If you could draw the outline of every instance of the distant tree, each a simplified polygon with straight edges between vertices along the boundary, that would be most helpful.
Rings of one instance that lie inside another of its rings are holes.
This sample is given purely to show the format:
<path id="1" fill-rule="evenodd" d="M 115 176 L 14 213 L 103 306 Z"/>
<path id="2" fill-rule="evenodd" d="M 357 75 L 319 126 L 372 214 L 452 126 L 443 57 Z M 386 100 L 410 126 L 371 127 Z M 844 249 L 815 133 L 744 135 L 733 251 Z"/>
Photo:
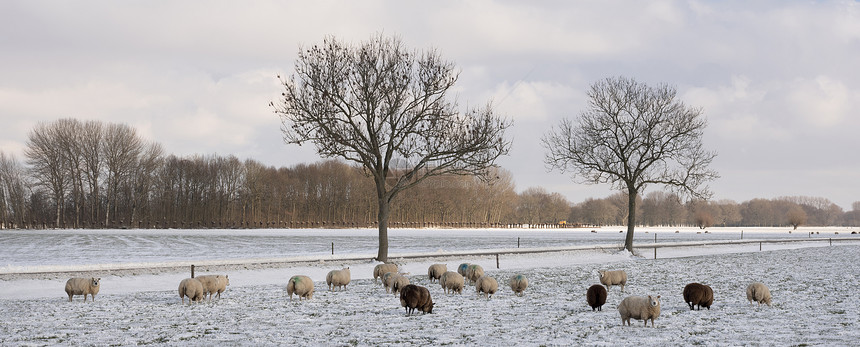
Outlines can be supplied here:
<path id="1" fill-rule="evenodd" d="M 790 208 L 786 214 L 786 218 L 791 226 L 792 224 L 794 231 L 801 225 L 805 224 L 807 221 L 807 214 L 802 207 L 798 206 L 799 205 L 795 205 Z"/>
<path id="2" fill-rule="evenodd" d="M 694 216 L 696 226 L 700 228 L 700 229 L 704 229 L 710 227 L 714 224 L 714 218 L 710 212 L 704 209 L 700 209 L 695 212 L 695 218 Z"/>
<path id="3" fill-rule="evenodd" d="M 66 162 L 62 145 L 58 138 L 58 131 L 56 123 L 40 123 L 29 133 L 25 149 L 25 156 L 30 167 L 30 171 L 36 185 L 50 192 L 54 206 L 54 227 L 62 227 L 64 201 L 68 193 L 70 182 L 69 171 L 66 167 Z"/>
<path id="4" fill-rule="evenodd" d="M 401 192 L 414 186 L 429 177 L 449 174 L 485 175 L 498 157 L 508 153 L 510 144 L 504 135 L 510 123 L 496 115 L 490 107 L 460 111 L 455 99 L 449 94 L 458 78 L 458 72 L 453 63 L 446 61 L 435 51 L 418 52 L 405 48 L 400 40 L 379 35 L 356 46 L 339 41 L 332 37 L 326 38 L 321 45 L 300 49 L 295 64 L 295 74 L 289 78 L 279 78 L 283 87 L 282 100 L 270 104 L 281 119 L 285 143 L 291 144 L 314 143 L 320 156 L 341 158 L 360 164 L 375 183 L 378 212 L 379 248 L 377 260 L 388 261 L 388 225 L 392 200 Z"/>
<path id="5" fill-rule="evenodd" d="M 636 220 L 636 202 L 639 194 L 647 184 L 659 184 L 671 187 L 697 198 L 708 198 L 710 193 L 705 183 L 717 177 L 717 173 L 708 168 L 716 154 L 703 149 L 702 138 L 706 124 L 701 109 L 690 107 L 678 100 L 675 88 L 662 84 L 652 87 L 629 78 L 617 77 L 600 80 L 593 84 L 587 93 L 589 103 L 576 122 L 566 118 L 555 128 L 549 131 L 541 141 L 546 149 L 545 162 L 549 167 L 565 172 L 571 171 L 585 183 L 611 183 L 615 188 L 625 190 L 628 196 L 628 212 L 625 248 L 633 252 L 633 236 Z"/>

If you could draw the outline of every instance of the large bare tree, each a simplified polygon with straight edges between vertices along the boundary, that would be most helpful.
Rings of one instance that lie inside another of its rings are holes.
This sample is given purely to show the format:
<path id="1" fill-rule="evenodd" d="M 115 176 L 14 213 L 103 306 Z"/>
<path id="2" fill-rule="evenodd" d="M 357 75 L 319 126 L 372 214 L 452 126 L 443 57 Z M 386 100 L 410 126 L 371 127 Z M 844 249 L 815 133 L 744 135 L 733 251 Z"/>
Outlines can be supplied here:
<path id="1" fill-rule="evenodd" d="M 585 183 L 608 183 L 621 190 L 626 190 L 628 201 L 627 231 L 624 248 L 633 252 L 633 236 L 636 219 L 636 201 L 639 194 L 648 184 L 662 184 L 699 198 L 706 198 L 711 195 L 705 183 L 719 176 L 708 167 L 717 153 L 704 150 L 701 139 L 707 123 L 700 109 L 688 106 L 678 99 L 674 88 L 664 83 L 653 87 L 626 77 L 612 77 L 595 82 L 587 92 L 589 104 L 577 120 L 565 119 L 543 136 L 542 143 L 546 150 L 545 162 L 550 168 L 571 173 Z"/>
<path id="2" fill-rule="evenodd" d="M 314 143 L 321 157 L 337 157 L 360 164 L 375 182 L 378 207 L 379 248 L 377 260 L 388 261 L 388 224 L 391 201 L 401 192 L 429 177 L 447 174 L 485 175 L 498 157 L 508 153 L 510 145 L 504 133 L 511 123 L 495 114 L 490 106 L 461 111 L 451 92 L 459 73 L 454 63 L 445 60 L 434 50 L 419 51 L 407 49 L 398 38 L 386 37 L 381 34 L 357 45 L 342 42 L 333 37 L 325 38 L 322 44 L 300 49 L 295 64 L 295 74 L 288 78 L 279 78 L 283 87 L 282 99 L 270 104 L 281 119 L 285 142 L 291 144 Z"/>

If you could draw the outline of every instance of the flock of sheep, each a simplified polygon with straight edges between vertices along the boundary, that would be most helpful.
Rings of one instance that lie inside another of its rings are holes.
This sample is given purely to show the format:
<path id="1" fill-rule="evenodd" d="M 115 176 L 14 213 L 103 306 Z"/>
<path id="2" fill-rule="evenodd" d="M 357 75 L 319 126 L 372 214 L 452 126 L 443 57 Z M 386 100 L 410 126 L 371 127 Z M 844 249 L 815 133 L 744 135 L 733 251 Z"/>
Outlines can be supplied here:
<path id="1" fill-rule="evenodd" d="M 490 299 L 498 290 L 498 280 L 485 274 L 481 265 L 464 263 L 459 265 L 456 272 L 447 270 L 447 264 L 433 264 L 428 269 L 428 277 L 431 283 L 438 282 L 446 294 L 453 293 L 462 294 L 466 281 L 475 287 L 476 293 Z M 434 304 L 427 288 L 410 283 L 409 279 L 400 272 L 396 264 L 378 264 L 373 271 L 374 284 L 380 280 L 387 293 L 399 294 L 401 306 L 405 308 L 407 315 L 411 315 L 416 310 L 431 314 Z M 184 305 L 187 296 L 190 303 L 202 301 L 207 298 L 210 302 L 214 294 L 219 298 L 229 284 L 228 275 L 205 275 L 181 280 L 177 291 Z M 627 296 L 619 303 L 618 309 L 623 325 L 631 326 L 630 319 L 644 320 L 646 327 L 649 319 L 654 328 L 654 320 L 660 315 L 661 295 L 653 296 Z M 622 270 L 608 271 L 598 270 L 600 285 L 596 284 L 589 287 L 586 293 L 587 304 L 594 310 L 600 311 L 606 302 L 608 291 L 614 285 L 620 285 L 622 293 L 627 282 L 627 273 Z M 685 301 L 691 310 L 704 307 L 710 309 L 714 299 L 713 291 L 709 286 L 698 283 L 691 283 L 684 286 L 683 295 Z M 91 296 L 93 301 L 100 288 L 100 278 L 70 278 L 64 288 L 71 302 L 74 295 Z M 308 276 L 298 275 L 290 278 L 286 289 L 291 301 L 294 293 L 301 299 L 312 299 L 314 291 L 314 283 Z M 344 290 L 351 281 L 350 268 L 330 271 L 325 278 L 329 291 Z M 759 282 L 754 282 L 747 287 L 746 292 L 748 302 L 771 305 L 771 295 L 767 286 Z M 507 283 L 515 295 L 522 296 L 529 285 L 527 277 L 521 274 L 514 274 Z"/>

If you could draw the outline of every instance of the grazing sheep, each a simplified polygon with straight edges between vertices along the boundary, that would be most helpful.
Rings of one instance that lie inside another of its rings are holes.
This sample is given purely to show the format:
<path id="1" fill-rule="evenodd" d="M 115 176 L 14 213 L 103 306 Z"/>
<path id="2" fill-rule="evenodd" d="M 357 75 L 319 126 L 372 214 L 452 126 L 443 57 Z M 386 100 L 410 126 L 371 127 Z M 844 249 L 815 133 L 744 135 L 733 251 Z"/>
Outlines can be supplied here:
<path id="1" fill-rule="evenodd" d="M 220 298 L 220 294 L 225 291 L 227 286 L 229 286 L 229 279 L 227 275 L 204 275 L 195 277 L 203 285 L 204 293 L 204 299 L 208 294 L 208 300 L 211 301 L 213 294 L 217 294 L 219 300 Z"/>
<path id="2" fill-rule="evenodd" d="M 628 296 L 622 300 L 618 307 L 622 322 L 622 326 L 626 325 L 631 326 L 630 319 L 644 320 L 646 328 L 649 318 L 652 323 L 652 327 L 654 327 L 654 321 L 660 314 L 660 300 L 661 296 L 655 296 L 657 297 L 649 296 L 645 297 L 641 296 Z"/>
<path id="3" fill-rule="evenodd" d="M 87 295 L 91 295 L 93 302 L 95 295 L 100 291 L 100 278 L 71 278 L 66 282 L 65 289 L 71 303 L 73 295 L 83 295 L 86 302 L 87 299 Z"/>
<path id="4" fill-rule="evenodd" d="M 760 282 L 754 282 L 749 285 L 746 290 L 747 299 L 748 299 L 751 305 L 754 302 L 758 302 L 759 306 L 764 303 L 771 307 L 772 297 L 767 286 Z"/>
<path id="5" fill-rule="evenodd" d="M 520 274 L 512 276 L 509 282 L 510 287 L 515 294 L 519 296 L 524 295 L 524 292 L 528 286 L 528 280 L 525 275 Z"/>
<path id="6" fill-rule="evenodd" d="M 328 287 L 330 291 L 334 291 L 335 288 L 343 289 L 345 290 L 347 286 L 351 281 L 351 275 L 349 267 L 339 270 L 333 270 L 328 273 L 326 277 L 326 282 Z"/>
<path id="7" fill-rule="evenodd" d="M 377 283 L 377 279 L 382 279 L 385 273 L 391 272 L 398 273 L 398 268 L 396 264 L 379 264 L 374 268 L 373 275 L 374 279 L 374 283 Z"/>
<path id="8" fill-rule="evenodd" d="M 386 291 L 386 293 L 389 293 L 396 278 L 402 276 L 397 272 L 386 272 L 382 277 L 382 282 L 384 287 Z"/>
<path id="9" fill-rule="evenodd" d="M 471 264 L 467 263 L 463 263 L 459 265 L 457 269 L 457 273 L 458 273 L 465 278 L 467 277 L 468 273 L 468 269 Z"/>
<path id="10" fill-rule="evenodd" d="M 287 291 L 290 297 L 290 301 L 292 301 L 292 296 L 294 293 L 298 295 L 300 302 L 303 297 L 307 300 L 311 300 L 314 292 L 314 284 L 312 280 L 308 277 L 303 275 L 297 275 L 290 278 L 287 287 Z"/>
<path id="11" fill-rule="evenodd" d="M 428 276 L 432 284 L 436 281 L 434 280 L 439 280 L 440 278 L 443 273 L 447 272 L 447 265 L 445 264 L 432 264 L 428 269 Z"/>
<path id="12" fill-rule="evenodd" d="M 698 283 L 690 283 L 683 289 L 683 296 L 685 301 L 689 306 L 692 311 L 697 304 L 699 311 L 701 307 L 705 307 L 709 310 L 714 300 L 712 287 Z"/>
<path id="13" fill-rule="evenodd" d="M 443 273 L 441 277 L 439 282 L 446 294 L 450 291 L 453 295 L 454 292 L 461 294 L 464 287 L 464 278 L 461 274 L 452 271 L 448 271 Z"/>
<path id="14" fill-rule="evenodd" d="M 206 292 L 204 287 L 201 281 L 196 278 L 186 278 L 180 282 L 178 289 L 178 293 L 182 300 L 183 305 L 186 295 L 189 299 L 189 305 L 193 302 L 202 302 L 206 296 Z"/>
<path id="15" fill-rule="evenodd" d="M 605 285 L 608 291 L 611 287 L 611 285 L 621 285 L 621 290 L 623 293 L 627 280 L 627 273 L 623 270 L 618 270 L 612 271 L 600 270 L 598 271 L 599 275 L 601 284 Z"/>
<path id="16" fill-rule="evenodd" d="M 402 287 L 400 294 L 400 299 L 401 305 L 405 308 L 407 315 L 411 315 L 417 309 L 422 312 L 427 313 L 432 313 L 433 303 L 428 289 L 424 287 L 411 284 Z"/>
<path id="17" fill-rule="evenodd" d="M 607 290 L 601 285 L 595 284 L 588 288 L 587 293 L 587 301 L 592 310 L 602 311 L 602 306 L 606 303 L 607 295 Z"/>
<path id="18" fill-rule="evenodd" d="M 478 278 L 475 285 L 478 295 L 482 294 L 488 299 L 492 297 L 492 295 L 496 293 L 498 289 L 498 283 L 495 279 L 489 276 L 485 275 Z"/>
<path id="19" fill-rule="evenodd" d="M 407 277 L 403 276 L 396 276 L 392 281 L 392 292 L 395 296 L 396 297 L 403 287 L 410 284 L 410 280 Z"/>
<path id="20" fill-rule="evenodd" d="M 470 283 L 470 285 L 474 285 L 475 281 L 476 281 L 482 276 L 484 276 L 484 272 L 483 268 L 479 265 L 475 264 L 470 264 L 467 270 L 467 276 L 464 276 L 469 279 Z"/>

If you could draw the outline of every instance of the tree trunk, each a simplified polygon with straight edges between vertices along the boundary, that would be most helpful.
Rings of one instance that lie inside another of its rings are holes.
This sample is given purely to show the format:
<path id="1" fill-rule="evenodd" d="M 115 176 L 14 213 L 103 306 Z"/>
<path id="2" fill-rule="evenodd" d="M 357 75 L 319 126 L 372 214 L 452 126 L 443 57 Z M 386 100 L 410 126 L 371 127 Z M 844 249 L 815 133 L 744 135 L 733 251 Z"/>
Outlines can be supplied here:
<path id="1" fill-rule="evenodd" d="M 387 232 L 390 212 L 390 203 L 386 197 L 378 197 L 378 203 L 379 207 L 378 214 L 379 245 L 377 260 L 381 262 L 387 262 L 388 258 L 388 236 Z"/>
<path id="2" fill-rule="evenodd" d="M 624 248 L 633 254 L 633 240 L 635 223 L 636 215 L 636 202 L 637 194 L 636 190 L 632 188 L 628 188 L 628 208 L 627 227 L 627 231 Z"/>

